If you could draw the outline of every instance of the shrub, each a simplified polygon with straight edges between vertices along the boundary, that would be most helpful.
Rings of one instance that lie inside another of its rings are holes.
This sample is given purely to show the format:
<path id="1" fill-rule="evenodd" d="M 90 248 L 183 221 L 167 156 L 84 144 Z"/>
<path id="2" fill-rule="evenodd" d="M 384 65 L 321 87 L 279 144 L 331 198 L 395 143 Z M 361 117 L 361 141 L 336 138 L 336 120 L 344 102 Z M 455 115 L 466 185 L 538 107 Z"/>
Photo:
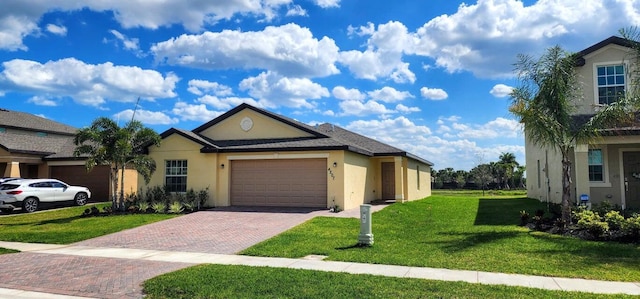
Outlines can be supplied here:
<path id="1" fill-rule="evenodd" d="M 204 189 L 199 191 L 197 195 L 198 200 L 197 204 L 197 208 L 198 210 L 202 208 L 205 204 L 209 197 L 209 191 L 208 193 L 209 188 L 208 187 Z"/>
<path id="2" fill-rule="evenodd" d="M 144 213 L 148 212 L 149 208 L 150 208 L 150 204 L 149 203 L 145 201 L 142 201 L 137 204 L 139 211 L 139 212 Z"/>
<path id="3" fill-rule="evenodd" d="M 629 235 L 633 240 L 637 242 L 639 237 L 640 237 L 640 215 L 636 214 L 626 219 L 622 226 L 622 230 L 623 230 L 625 234 Z"/>
<path id="4" fill-rule="evenodd" d="M 177 214 L 183 213 L 184 209 L 181 202 L 177 201 L 175 201 L 171 203 L 168 209 L 169 214 L 170 213 Z"/>
<path id="5" fill-rule="evenodd" d="M 615 210 L 610 210 L 612 211 L 607 212 L 604 217 L 604 221 L 606 221 L 609 227 L 609 229 L 614 230 L 620 230 L 624 224 L 625 220 L 624 216 L 621 215 L 620 212 Z"/>
<path id="6" fill-rule="evenodd" d="M 156 213 L 164 213 L 166 209 L 166 206 L 164 202 L 156 202 L 151 205 L 152 210 Z"/>
<path id="7" fill-rule="evenodd" d="M 580 211 L 574 212 L 577 222 L 578 228 L 583 229 L 587 231 L 592 235 L 597 238 L 601 237 L 605 233 L 609 230 L 609 224 L 601 219 L 597 212 L 589 210 L 582 210 Z"/>
<path id="8" fill-rule="evenodd" d="M 617 205 L 613 204 L 609 201 L 605 200 L 601 202 L 593 205 L 591 210 L 592 210 L 600 215 L 606 215 L 608 212 L 613 211 L 620 211 L 621 207 Z"/>
<path id="9" fill-rule="evenodd" d="M 523 210 L 521 210 L 520 213 L 520 226 L 525 226 L 529 221 L 530 215 L 527 211 Z"/>

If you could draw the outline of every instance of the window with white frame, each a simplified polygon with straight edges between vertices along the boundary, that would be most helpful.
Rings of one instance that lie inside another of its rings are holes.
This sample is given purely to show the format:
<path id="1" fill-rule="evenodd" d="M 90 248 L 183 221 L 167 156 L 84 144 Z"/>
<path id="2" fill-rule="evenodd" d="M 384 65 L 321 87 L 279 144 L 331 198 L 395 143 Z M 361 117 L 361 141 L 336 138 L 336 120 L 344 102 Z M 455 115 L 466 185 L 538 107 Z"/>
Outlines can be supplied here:
<path id="1" fill-rule="evenodd" d="M 589 149 L 588 154 L 589 182 L 604 182 L 604 169 L 603 154 L 602 149 Z"/>
<path id="2" fill-rule="evenodd" d="M 620 98 L 625 96 L 625 68 L 623 64 L 616 65 L 597 66 L 597 88 L 598 104 L 607 105 L 616 102 Z"/>
<path id="3" fill-rule="evenodd" d="M 169 192 L 186 192 L 187 186 L 187 160 L 166 160 L 165 166 L 165 185 Z"/>

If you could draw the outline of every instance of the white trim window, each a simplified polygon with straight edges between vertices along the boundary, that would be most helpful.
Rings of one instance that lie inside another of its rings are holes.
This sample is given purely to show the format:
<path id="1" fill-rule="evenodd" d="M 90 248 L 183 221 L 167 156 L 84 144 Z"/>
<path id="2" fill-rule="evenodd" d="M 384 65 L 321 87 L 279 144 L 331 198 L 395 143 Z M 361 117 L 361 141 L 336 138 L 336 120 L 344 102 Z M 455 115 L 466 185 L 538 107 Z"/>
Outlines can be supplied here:
<path id="1" fill-rule="evenodd" d="M 596 77 L 597 89 L 596 91 L 598 104 L 603 105 L 607 105 L 615 102 L 620 98 L 625 96 L 625 84 L 626 80 L 625 75 L 625 66 L 622 64 L 616 64 L 614 65 L 604 65 L 596 66 Z"/>
<path id="2" fill-rule="evenodd" d="M 186 192 L 187 186 L 187 160 L 165 160 L 165 185 L 169 192 Z"/>
<path id="3" fill-rule="evenodd" d="M 588 158 L 589 180 L 591 182 L 604 182 L 604 174 L 605 170 L 604 163 L 604 157 L 602 149 L 588 149 Z"/>

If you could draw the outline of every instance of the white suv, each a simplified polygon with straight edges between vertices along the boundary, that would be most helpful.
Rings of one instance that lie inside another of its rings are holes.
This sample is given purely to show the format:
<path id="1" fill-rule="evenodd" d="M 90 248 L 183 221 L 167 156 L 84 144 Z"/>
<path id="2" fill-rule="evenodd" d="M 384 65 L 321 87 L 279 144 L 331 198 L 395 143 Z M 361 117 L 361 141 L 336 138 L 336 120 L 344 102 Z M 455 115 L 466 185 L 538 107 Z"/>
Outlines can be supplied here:
<path id="1" fill-rule="evenodd" d="M 72 202 L 77 205 L 85 205 L 91 196 L 90 190 L 86 187 L 72 186 L 58 180 L 52 179 L 20 179 L 7 182 L 0 185 L 0 211 L 9 212 L 18 207 L 22 207 L 22 210 L 29 213 L 36 211 L 41 203 L 66 202 Z"/>

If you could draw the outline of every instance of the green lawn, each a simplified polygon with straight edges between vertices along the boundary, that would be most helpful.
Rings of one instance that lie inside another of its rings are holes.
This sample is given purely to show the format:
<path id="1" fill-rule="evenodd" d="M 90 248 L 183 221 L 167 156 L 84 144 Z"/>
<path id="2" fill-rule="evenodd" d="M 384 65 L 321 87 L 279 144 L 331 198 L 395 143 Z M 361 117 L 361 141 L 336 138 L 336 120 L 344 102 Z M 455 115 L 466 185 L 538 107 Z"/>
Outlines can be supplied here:
<path id="1" fill-rule="evenodd" d="M 74 207 L 28 214 L 22 214 L 0 217 L 0 240 L 4 241 L 57 244 L 68 244 L 112 233 L 147 224 L 175 217 L 175 215 L 165 214 L 138 214 L 111 216 L 89 217 L 84 218 L 80 216 L 87 207 Z M 107 205 L 102 203 L 99 207 Z"/>
<path id="2" fill-rule="evenodd" d="M 247 255 L 299 258 L 311 254 L 329 255 L 328 260 L 430 267 L 538 275 L 624 281 L 640 281 L 640 247 L 636 245 L 594 242 L 530 231 L 518 226 L 520 209 L 532 213 L 545 206 L 535 200 L 523 198 L 481 198 L 477 196 L 434 195 L 426 199 L 402 204 L 394 204 L 373 215 L 374 246 L 367 248 L 355 247 L 359 230 L 359 220 L 325 217 L 317 217 L 280 235 L 241 252 Z"/>
<path id="3" fill-rule="evenodd" d="M 632 298 L 632 296 L 623 296 L 599 295 L 583 293 L 543 290 L 530 288 L 474 284 L 459 282 L 434 281 L 417 279 L 399 278 L 304 270 L 258 267 L 211 265 L 199 265 L 156 277 L 144 282 L 144 291 L 148 294 L 146 298 L 277 298 L 450 298 L 530 298 L 534 299 L 545 298 Z"/>

